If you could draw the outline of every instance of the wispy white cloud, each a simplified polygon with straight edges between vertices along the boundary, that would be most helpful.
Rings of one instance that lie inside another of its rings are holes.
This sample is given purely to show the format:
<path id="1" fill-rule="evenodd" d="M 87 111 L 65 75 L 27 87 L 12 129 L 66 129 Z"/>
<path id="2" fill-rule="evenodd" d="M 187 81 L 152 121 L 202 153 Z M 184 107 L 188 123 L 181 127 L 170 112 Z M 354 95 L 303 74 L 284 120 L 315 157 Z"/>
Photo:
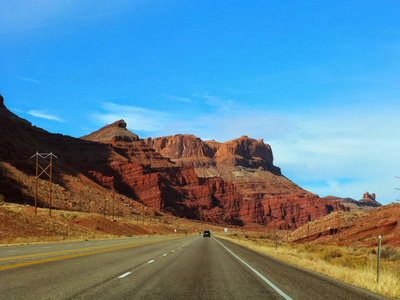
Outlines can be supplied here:
<path id="1" fill-rule="evenodd" d="M 63 120 L 54 115 L 50 114 L 49 114 L 45 112 L 35 110 L 31 110 L 27 113 L 35 117 L 50 120 L 61 122 L 63 122 Z"/>
<path id="2" fill-rule="evenodd" d="M 163 96 L 168 99 L 175 101 L 182 102 L 191 103 L 194 101 L 190 98 L 186 97 L 181 97 L 172 95 L 164 94 Z"/>
<path id="3" fill-rule="evenodd" d="M 41 82 L 40 81 L 33 78 L 21 76 L 15 75 L 11 75 L 15 78 L 28 82 L 36 84 L 41 84 Z"/>
<path id="4" fill-rule="evenodd" d="M 205 104 L 218 110 L 218 113 L 230 113 L 235 106 L 236 106 L 236 102 L 235 101 L 230 99 L 226 99 L 222 97 L 213 95 L 206 93 L 204 94 L 196 95 L 197 97 L 200 101 L 204 101 Z"/>
<path id="5" fill-rule="evenodd" d="M 127 7 L 124 3 L 118 4 L 114 3 L 109 5 L 84 8 L 79 4 L 74 3 L 74 1 L 11 1 L 4 6 L 0 12 L 0 34 L 10 33 L 48 27 L 91 19 L 95 19 L 133 11 L 135 9 L 129 2 Z M 121 6 L 120 10 L 117 6 Z"/>
<path id="6" fill-rule="evenodd" d="M 103 125 L 110 124 L 120 119 L 124 119 L 127 124 L 127 127 L 134 131 L 158 132 L 163 130 L 167 125 L 172 122 L 172 116 L 166 113 L 159 111 L 138 107 L 126 105 L 121 105 L 110 102 L 105 102 L 101 104 L 103 112 L 98 112 L 92 115 L 92 118 Z"/>

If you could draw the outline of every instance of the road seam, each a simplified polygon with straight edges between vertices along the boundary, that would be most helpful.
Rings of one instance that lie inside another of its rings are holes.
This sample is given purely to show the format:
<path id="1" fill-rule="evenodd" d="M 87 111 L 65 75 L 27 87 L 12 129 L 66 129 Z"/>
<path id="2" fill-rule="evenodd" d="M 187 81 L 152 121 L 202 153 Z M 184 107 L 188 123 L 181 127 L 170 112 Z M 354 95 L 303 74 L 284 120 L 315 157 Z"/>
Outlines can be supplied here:
<path id="1" fill-rule="evenodd" d="M 292 300 L 292 299 L 266 278 L 260 273 L 252 267 L 242 259 L 235 254 L 228 248 L 219 241 L 218 240 L 214 238 L 214 239 L 232 255 L 246 266 L 258 276 L 271 287 L 284 298 L 287 300 Z"/>

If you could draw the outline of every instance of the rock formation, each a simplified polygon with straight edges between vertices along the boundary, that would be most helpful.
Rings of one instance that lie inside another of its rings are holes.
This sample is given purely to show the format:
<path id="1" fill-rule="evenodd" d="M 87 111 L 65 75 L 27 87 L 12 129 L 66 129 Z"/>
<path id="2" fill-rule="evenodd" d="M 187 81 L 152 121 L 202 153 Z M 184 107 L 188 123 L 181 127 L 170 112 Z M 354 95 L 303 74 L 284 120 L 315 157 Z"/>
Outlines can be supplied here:
<path id="1" fill-rule="evenodd" d="M 113 189 L 132 200 L 124 200 L 125 205 L 133 205 L 134 201 L 138 201 L 154 209 L 172 213 L 178 216 L 223 223 L 238 224 L 255 222 L 281 228 L 288 226 L 292 228 L 330 213 L 338 208 L 329 201 L 305 191 L 282 175 L 280 169 L 273 165 L 273 156 L 271 147 L 260 140 L 251 139 L 246 136 L 227 142 L 204 141 L 192 135 L 178 135 L 169 137 L 141 140 L 126 128 L 126 124 L 122 119 L 80 139 L 51 133 L 33 126 L 28 122 L 11 113 L 4 105 L 4 99 L 0 97 L 0 126 L 1 130 L 0 149 L 0 162 L 5 164 L 0 175 L 0 194 L 4 195 L 7 201 L 33 203 L 32 195 L 26 194 L 27 187 L 21 182 L 15 181 L 9 172 L 21 172 L 33 178 L 35 171 L 34 163 L 29 164 L 29 158 L 36 152 L 52 152 L 58 156 L 57 166 L 54 170 L 54 182 L 65 190 L 64 194 L 72 196 L 54 201 L 53 206 L 57 208 L 73 207 L 77 208 L 97 206 L 97 210 L 106 209 L 98 196 L 85 203 L 89 197 L 78 198 L 74 196 L 78 192 L 69 182 L 77 180 L 95 189 L 97 194 L 104 193 L 104 188 Z"/>
<path id="2" fill-rule="evenodd" d="M 282 228 L 286 226 L 294 228 L 308 221 L 318 218 L 338 209 L 345 209 L 342 204 L 339 208 L 330 202 L 306 191 L 295 184 L 282 175 L 280 169 L 273 165 L 273 155 L 271 147 L 262 140 L 257 140 L 244 136 L 234 140 L 223 143 L 212 141 L 203 141 L 199 138 L 192 135 L 180 135 L 152 139 L 148 138 L 143 141 L 164 156 L 168 157 L 178 165 L 194 166 L 195 173 L 201 178 L 211 178 L 219 177 L 228 182 L 232 183 L 243 198 L 239 212 L 240 219 L 245 223 L 254 222 Z"/>

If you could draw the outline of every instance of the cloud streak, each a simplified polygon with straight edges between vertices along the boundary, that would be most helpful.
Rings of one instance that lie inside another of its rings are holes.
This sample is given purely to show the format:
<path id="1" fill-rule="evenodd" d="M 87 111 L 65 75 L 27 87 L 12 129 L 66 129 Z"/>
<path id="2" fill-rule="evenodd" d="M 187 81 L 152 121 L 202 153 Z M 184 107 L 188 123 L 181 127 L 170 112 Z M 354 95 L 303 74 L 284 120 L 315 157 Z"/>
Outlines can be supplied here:
<path id="1" fill-rule="evenodd" d="M 35 110 L 31 110 L 27 113 L 35 117 L 44 119 L 51 120 L 59 122 L 63 122 L 63 120 L 54 115 L 49 114 L 41 111 Z"/>
<path id="2" fill-rule="evenodd" d="M 103 112 L 99 112 L 92 115 L 92 117 L 95 121 L 104 125 L 109 124 L 121 119 L 124 119 L 128 127 L 133 131 L 158 132 L 163 130 L 167 124 L 172 121 L 172 116 L 166 113 L 159 111 L 138 107 L 126 105 L 122 105 L 116 104 L 112 102 L 103 102 L 101 106 Z"/>
<path id="3" fill-rule="evenodd" d="M 168 99 L 179 102 L 191 103 L 194 101 L 190 98 L 184 97 L 180 97 L 172 95 L 164 94 L 165 95 L 162 95 Z"/>
<path id="4" fill-rule="evenodd" d="M 22 80 L 28 82 L 36 84 L 41 84 L 41 82 L 35 79 L 28 77 L 20 76 L 16 75 L 12 75 L 14 78 Z"/>

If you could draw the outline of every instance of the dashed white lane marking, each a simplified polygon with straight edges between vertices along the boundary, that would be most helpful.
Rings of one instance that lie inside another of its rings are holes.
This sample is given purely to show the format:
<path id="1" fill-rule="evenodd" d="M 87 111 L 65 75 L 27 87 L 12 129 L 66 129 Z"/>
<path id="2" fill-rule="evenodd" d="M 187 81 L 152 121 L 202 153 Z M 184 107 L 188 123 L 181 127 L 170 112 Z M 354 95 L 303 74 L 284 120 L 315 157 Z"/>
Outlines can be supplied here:
<path id="1" fill-rule="evenodd" d="M 65 245 L 68 247 L 72 247 L 74 245 Z"/>
<path id="2" fill-rule="evenodd" d="M 163 254 L 164 257 L 168 255 L 167 254 Z"/>
<path id="3" fill-rule="evenodd" d="M 173 252 L 175 252 L 175 250 L 170 251 Z"/>
<path id="4" fill-rule="evenodd" d="M 21 250 L 10 250 L 8 251 L 9 253 L 14 252 L 19 252 Z"/>
<path id="5" fill-rule="evenodd" d="M 42 249 L 48 249 L 52 247 L 50 247 L 42 247 Z"/>
<path id="6" fill-rule="evenodd" d="M 124 274 L 119 276 L 120 277 L 117 277 L 121 279 L 131 274 L 131 272 L 128 272 Z"/>
<path id="7" fill-rule="evenodd" d="M 147 262 L 149 263 L 149 264 L 154 262 L 156 260 L 151 260 Z"/>
<path id="8" fill-rule="evenodd" d="M 181 247 L 178 247 L 178 249 L 181 249 Z"/>
<path id="9" fill-rule="evenodd" d="M 260 273 L 243 260 L 239 257 L 236 255 L 229 249 L 219 241 L 218 240 L 214 238 L 214 239 L 232 255 L 246 266 L 251 270 L 265 282 L 270 286 L 285 299 L 288 300 L 292 300 L 292 298 L 291 298 L 283 292 L 276 286 L 266 278 Z"/>

